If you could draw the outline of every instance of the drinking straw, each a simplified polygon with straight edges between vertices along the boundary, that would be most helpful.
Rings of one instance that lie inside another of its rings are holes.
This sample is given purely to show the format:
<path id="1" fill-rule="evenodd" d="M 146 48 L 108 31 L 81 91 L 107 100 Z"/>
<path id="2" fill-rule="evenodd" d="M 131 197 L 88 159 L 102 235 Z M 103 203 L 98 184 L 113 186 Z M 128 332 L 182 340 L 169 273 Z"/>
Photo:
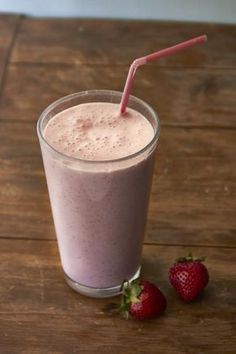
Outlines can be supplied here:
<path id="1" fill-rule="evenodd" d="M 199 36 L 172 46 L 142 57 L 135 59 L 130 66 L 126 81 L 123 92 L 120 104 L 120 114 L 124 113 L 126 109 L 130 93 L 132 85 L 136 71 L 139 67 L 149 62 L 150 61 L 158 59 L 162 57 L 169 56 L 189 47 L 191 47 L 197 44 L 203 43 L 207 41 L 207 37 L 206 35 L 203 35 Z"/>

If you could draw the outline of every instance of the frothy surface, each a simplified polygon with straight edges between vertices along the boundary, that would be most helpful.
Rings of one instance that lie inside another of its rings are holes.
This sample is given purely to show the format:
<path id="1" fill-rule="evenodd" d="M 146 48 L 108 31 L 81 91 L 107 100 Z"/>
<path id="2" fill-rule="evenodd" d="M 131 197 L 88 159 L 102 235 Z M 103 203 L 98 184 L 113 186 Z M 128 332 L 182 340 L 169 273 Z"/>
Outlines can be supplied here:
<path id="1" fill-rule="evenodd" d="M 101 160 L 105 161 L 108 160 L 121 158 L 130 155 L 139 151 L 147 145 L 152 140 L 154 133 L 152 126 L 144 116 L 135 110 L 128 108 L 125 114 L 121 116 L 118 115 L 120 105 L 112 103 L 95 102 L 82 104 L 72 107 L 61 112 L 54 116 L 48 123 L 44 131 L 44 135 L 49 144 L 60 152 L 70 156 L 82 159 L 96 161 Z"/>

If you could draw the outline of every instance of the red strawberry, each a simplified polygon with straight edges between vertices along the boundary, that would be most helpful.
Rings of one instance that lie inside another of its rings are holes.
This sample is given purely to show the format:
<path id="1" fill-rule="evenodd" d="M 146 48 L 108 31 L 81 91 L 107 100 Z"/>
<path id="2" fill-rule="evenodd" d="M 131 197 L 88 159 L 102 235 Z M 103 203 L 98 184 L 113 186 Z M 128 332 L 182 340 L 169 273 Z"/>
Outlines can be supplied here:
<path id="1" fill-rule="evenodd" d="M 123 287 L 123 292 L 120 309 L 125 312 L 131 314 L 135 318 L 139 320 L 151 319 L 160 316 L 164 311 L 166 307 L 166 300 L 162 292 L 153 284 L 147 281 L 141 280 L 134 280 Z"/>
<path id="2" fill-rule="evenodd" d="M 188 254 L 190 255 L 186 257 L 181 257 L 177 259 L 175 264 L 170 268 L 169 273 L 169 280 L 172 285 L 181 298 L 187 302 L 190 302 L 196 298 L 202 291 L 208 283 L 209 279 L 209 275 L 206 267 L 202 262 L 204 258 L 193 259 L 192 254 Z"/>

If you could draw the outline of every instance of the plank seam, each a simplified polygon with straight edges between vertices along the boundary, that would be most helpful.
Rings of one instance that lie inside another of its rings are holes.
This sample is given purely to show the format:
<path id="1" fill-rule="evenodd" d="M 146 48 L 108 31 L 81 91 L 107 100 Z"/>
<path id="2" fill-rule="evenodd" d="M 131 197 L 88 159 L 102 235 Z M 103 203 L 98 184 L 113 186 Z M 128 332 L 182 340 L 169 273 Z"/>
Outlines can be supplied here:
<path id="1" fill-rule="evenodd" d="M 201 244 L 187 244 L 179 243 L 181 244 L 171 243 L 158 243 L 148 242 L 144 242 L 143 245 L 146 246 L 155 246 L 174 247 L 191 247 L 210 248 L 217 248 L 232 249 L 236 249 L 236 246 L 220 245 L 215 245 L 205 244 L 207 245 Z M 56 243 L 57 241 L 55 237 L 55 239 L 51 239 L 45 238 L 44 239 L 38 238 L 16 237 L 1 236 L 0 238 L 0 242 L 2 240 L 7 240 L 18 241 L 16 240 L 23 241 L 35 241 L 52 242 Z"/>
<path id="2" fill-rule="evenodd" d="M 8 65 L 13 66 L 41 66 L 66 67 L 70 68 L 71 67 L 77 67 L 81 66 L 94 67 L 108 67 L 127 68 L 130 66 L 130 62 L 125 63 L 106 63 L 98 62 L 94 63 L 84 62 L 85 61 L 75 63 L 71 62 L 71 63 L 60 61 L 57 62 L 49 61 L 40 62 L 32 61 L 33 62 L 10 60 Z M 157 64 L 153 64 L 148 66 L 148 70 L 152 70 L 154 69 L 159 71 L 170 70 L 185 70 L 183 71 L 192 70 L 201 70 L 205 69 L 214 71 L 217 70 L 235 71 L 235 66 L 198 66 L 189 66 L 163 65 L 161 66 Z"/>
<path id="3" fill-rule="evenodd" d="M 7 74 L 11 57 L 12 53 L 15 43 L 17 35 L 21 21 L 22 20 L 24 16 L 22 15 L 18 16 L 18 17 L 14 26 L 14 28 L 12 36 L 9 47 L 6 54 L 3 66 L 3 73 L 0 82 L 0 96 L 1 98 L 4 89 L 5 83 L 7 79 Z"/>

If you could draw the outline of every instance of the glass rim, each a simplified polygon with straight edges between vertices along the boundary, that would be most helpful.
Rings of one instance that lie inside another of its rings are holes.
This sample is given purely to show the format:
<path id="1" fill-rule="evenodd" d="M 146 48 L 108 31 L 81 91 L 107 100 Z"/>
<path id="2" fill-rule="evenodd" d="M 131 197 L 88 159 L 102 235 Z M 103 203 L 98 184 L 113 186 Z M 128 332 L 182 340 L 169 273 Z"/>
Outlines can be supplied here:
<path id="1" fill-rule="evenodd" d="M 147 108 L 148 110 L 155 119 L 157 124 L 157 127 L 153 137 L 148 144 L 141 149 L 132 154 L 119 158 L 107 160 L 88 160 L 66 155 L 56 149 L 51 145 L 49 143 L 44 136 L 42 126 L 44 119 L 51 110 L 59 104 L 71 99 L 82 96 L 90 94 L 119 95 L 121 98 L 122 92 L 118 91 L 110 90 L 89 90 L 81 91 L 64 96 L 54 101 L 45 108 L 40 115 L 37 122 L 37 133 L 40 140 L 54 153 L 62 158 L 66 159 L 72 162 L 78 162 L 86 164 L 103 164 L 120 162 L 128 160 L 136 157 L 142 154 L 150 148 L 153 144 L 159 140 L 160 132 L 160 121 L 157 114 L 150 105 L 141 99 L 130 94 L 129 98 Z M 68 107 L 70 108 L 74 106 Z"/>

